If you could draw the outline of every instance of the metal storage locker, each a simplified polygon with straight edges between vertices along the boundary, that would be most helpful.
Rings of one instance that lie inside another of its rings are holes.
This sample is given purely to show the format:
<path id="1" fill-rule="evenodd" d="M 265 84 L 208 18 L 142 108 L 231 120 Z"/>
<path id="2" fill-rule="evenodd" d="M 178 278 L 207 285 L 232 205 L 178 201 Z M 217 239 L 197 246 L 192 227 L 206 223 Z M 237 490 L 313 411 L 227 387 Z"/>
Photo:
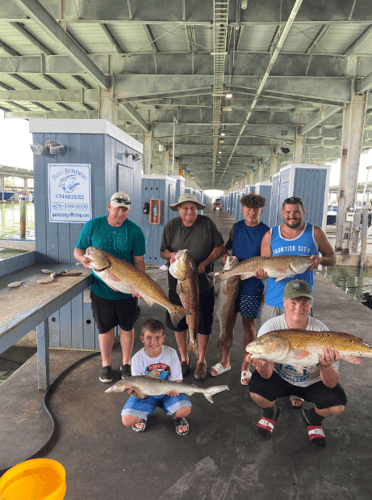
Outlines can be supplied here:
<path id="1" fill-rule="evenodd" d="M 300 197 L 303 201 L 306 213 L 305 220 L 310 223 L 321 227 L 325 230 L 328 202 L 328 192 L 329 186 L 330 166 L 320 166 L 304 164 L 291 164 L 280 169 L 280 179 L 279 196 L 277 210 L 277 220 L 276 225 L 282 224 L 283 220 L 281 214 L 281 209 L 283 201 L 290 196 Z"/>
<path id="2" fill-rule="evenodd" d="M 272 185 L 272 183 L 270 182 L 259 182 L 255 184 L 255 193 L 265 197 L 266 201 L 265 208 L 264 206 L 263 212 L 260 218 L 260 221 L 269 226 L 270 208 Z"/>
<path id="3" fill-rule="evenodd" d="M 159 224 L 152 224 L 151 213 L 145 214 L 141 210 L 141 222 L 140 226 L 144 233 L 146 241 L 146 250 L 145 259 L 146 265 L 161 265 L 162 261 L 160 254 L 161 239 L 164 226 L 174 215 L 179 216 L 178 212 L 173 212 L 168 206 L 178 201 L 176 198 L 176 190 L 177 180 L 172 177 L 161 175 L 143 175 L 141 179 L 141 203 L 143 208 L 145 202 L 150 202 L 150 199 L 160 199 L 160 215 Z"/>

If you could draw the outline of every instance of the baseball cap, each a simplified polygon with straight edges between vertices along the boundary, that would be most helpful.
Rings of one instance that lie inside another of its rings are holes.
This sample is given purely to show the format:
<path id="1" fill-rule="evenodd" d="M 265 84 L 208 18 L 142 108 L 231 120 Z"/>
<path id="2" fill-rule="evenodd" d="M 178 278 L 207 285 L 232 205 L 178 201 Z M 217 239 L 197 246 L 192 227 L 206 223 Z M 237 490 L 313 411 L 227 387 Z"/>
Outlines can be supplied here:
<path id="1" fill-rule="evenodd" d="M 111 206 L 115 208 L 120 207 L 124 207 L 128 209 L 129 212 L 131 208 L 131 203 L 130 198 L 128 194 L 122 191 L 121 191 L 114 193 L 111 197 L 110 202 Z"/>
<path id="2" fill-rule="evenodd" d="M 190 193 L 185 193 L 179 197 L 178 202 L 173 204 L 170 204 L 169 207 L 172 211 L 176 211 L 178 206 L 185 202 L 192 202 L 196 204 L 198 210 L 200 210 L 204 209 L 206 205 L 199 203 L 195 195 L 193 195 Z"/>
<path id="3" fill-rule="evenodd" d="M 284 290 L 284 297 L 289 299 L 293 299 L 301 297 L 306 297 L 311 299 L 313 298 L 310 287 L 308 283 L 302 280 L 293 280 L 288 282 Z"/>

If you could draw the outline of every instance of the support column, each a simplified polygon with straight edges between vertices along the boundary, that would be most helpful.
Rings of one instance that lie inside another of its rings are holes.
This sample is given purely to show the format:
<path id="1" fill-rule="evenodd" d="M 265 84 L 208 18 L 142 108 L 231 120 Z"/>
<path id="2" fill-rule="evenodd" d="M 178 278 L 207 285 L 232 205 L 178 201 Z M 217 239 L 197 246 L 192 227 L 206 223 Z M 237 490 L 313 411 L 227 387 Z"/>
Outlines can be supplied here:
<path id="1" fill-rule="evenodd" d="M 117 125 L 117 114 L 118 106 L 117 102 L 113 97 L 113 87 L 107 90 L 99 86 L 99 104 L 98 115 L 99 119 L 105 119 L 109 121 L 115 125 Z"/>
<path id="2" fill-rule="evenodd" d="M 255 171 L 254 173 L 252 169 L 251 168 L 250 175 L 250 179 L 249 183 L 250 185 L 254 185 L 254 177 Z"/>
<path id="3" fill-rule="evenodd" d="M 170 155 L 169 150 L 167 151 L 163 150 L 162 152 L 163 168 L 163 174 L 165 175 L 169 175 L 170 159 Z"/>
<path id="4" fill-rule="evenodd" d="M 352 221 L 346 221 L 347 213 L 352 211 L 354 214 L 354 209 L 356 197 L 357 181 L 360 157 L 362 149 L 367 96 L 368 92 L 365 93 L 360 95 L 355 94 L 351 102 L 347 107 L 344 113 L 344 126 L 342 144 L 342 155 L 340 179 L 339 205 L 337 217 L 337 227 L 336 246 L 338 249 L 339 242 L 337 236 L 341 235 L 341 254 L 350 254 L 350 238 L 352 226 Z"/>
<path id="5" fill-rule="evenodd" d="M 153 154 L 152 143 L 152 131 L 147 132 L 144 129 L 143 134 L 143 146 L 144 144 L 142 160 L 143 166 L 143 171 L 144 175 L 151 175 L 152 173 L 152 158 Z"/>
<path id="6" fill-rule="evenodd" d="M 335 252 L 341 252 L 342 237 L 344 229 L 345 211 L 346 207 L 345 202 L 345 198 L 347 163 L 347 155 L 349 146 L 351 115 L 351 105 L 349 105 L 343 109 L 343 125 L 342 134 L 341 151 L 340 174 L 337 215 L 336 222 L 336 235 Z"/>
<path id="7" fill-rule="evenodd" d="M 258 182 L 263 182 L 264 178 L 264 165 L 263 163 L 259 163 L 258 172 Z"/>
<path id="8" fill-rule="evenodd" d="M 296 139 L 294 143 L 293 162 L 296 164 L 302 164 L 303 162 L 304 153 L 306 136 L 304 135 L 300 135 L 297 130 L 296 137 Z"/>
<path id="9" fill-rule="evenodd" d="M 191 172 L 187 171 L 185 173 L 185 187 L 190 187 L 191 185 L 191 178 L 190 173 Z"/>
<path id="10" fill-rule="evenodd" d="M 1 194 L 0 199 L 3 200 L 4 198 L 4 193 L 3 195 L 4 191 L 5 182 L 5 177 L 4 175 L 0 175 L 0 188 Z"/>
<path id="11" fill-rule="evenodd" d="M 244 189 L 247 184 L 248 186 L 249 181 L 249 177 L 248 172 L 247 172 L 244 177 Z"/>
<path id="12" fill-rule="evenodd" d="M 273 175 L 277 173 L 278 171 L 278 165 L 279 153 L 275 151 L 275 147 L 271 157 L 271 172 L 270 179 L 272 182 Z"/>

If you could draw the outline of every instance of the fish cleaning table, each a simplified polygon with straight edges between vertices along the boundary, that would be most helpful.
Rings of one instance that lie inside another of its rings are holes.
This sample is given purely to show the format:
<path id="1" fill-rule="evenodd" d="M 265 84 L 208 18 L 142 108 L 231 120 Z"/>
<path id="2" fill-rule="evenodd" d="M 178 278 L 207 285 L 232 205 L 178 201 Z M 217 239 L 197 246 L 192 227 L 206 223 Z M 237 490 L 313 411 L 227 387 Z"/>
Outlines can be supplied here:
<path id="1" fill-rule="evenodd" d="M 43 323 L 44 327 L 37 335 L 38 381 L 38 389 L 46 389 L 49 385 L 49 340 L 48 317 L 54 313 L 89 286 L 91 282 L 91 271 L 80 266 L 48 264 L 34 264 L 4 276 L 0 277 L 0 302 L 1 306 L 0 323 L 0 354 L 13 345 L 31 330 Z M 48 279 L 48 275 L 41 272 L 45 268 L 55 272 L 66 270 L 73 272 L 81 272 L 80 276 L 56 276 L 53 281 L 44 284 L 38 283 L 39 280 Z M 11 289 L 8 284 L 21 281 L 24 283 Z"/>

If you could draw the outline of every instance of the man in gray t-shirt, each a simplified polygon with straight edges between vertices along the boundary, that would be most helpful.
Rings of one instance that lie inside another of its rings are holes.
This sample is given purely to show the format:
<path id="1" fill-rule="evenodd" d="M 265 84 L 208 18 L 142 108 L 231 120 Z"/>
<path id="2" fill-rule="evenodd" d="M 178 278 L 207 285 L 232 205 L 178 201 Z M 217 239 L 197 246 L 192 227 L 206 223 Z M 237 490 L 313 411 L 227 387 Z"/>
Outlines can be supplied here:
<path id="1" fill-rule="evenodd" d="M 197 337 L 197 341 L 199 349 L 199 356 L 194 375 L 196 379 L 207 378 L 207 364 L 205 358 L 213 321 L 214 296 L 213 279 L 207 275 L 213 271 L 213 264 L 224 252 L 223 238 L 213 221 L 206 216 L 198 215 L 197 211 L 206 207 L 200 203 L 194 195 L 185 194 L 180 196 L 177 203 L 170 205 L 171 210 L 179 212 L 180 216 L 167 222 L 163 231 L 160 253 L 161 257 L 173 264 L 177 250 L 188 249 L 196 265 L 199 279 L 199 327 Z M 177 326 L 172 324 L 167 312 L 166 324 L 175 334 L 181 357 L 181 363 L 183 374 L 185 374 L 190 365 L 187 349 L 187 326 L 185 317 Z M 176 292 L 177 280 L 168 273 L 169 295 L 170 301 L 175 304 L 182 304 Z"/>

